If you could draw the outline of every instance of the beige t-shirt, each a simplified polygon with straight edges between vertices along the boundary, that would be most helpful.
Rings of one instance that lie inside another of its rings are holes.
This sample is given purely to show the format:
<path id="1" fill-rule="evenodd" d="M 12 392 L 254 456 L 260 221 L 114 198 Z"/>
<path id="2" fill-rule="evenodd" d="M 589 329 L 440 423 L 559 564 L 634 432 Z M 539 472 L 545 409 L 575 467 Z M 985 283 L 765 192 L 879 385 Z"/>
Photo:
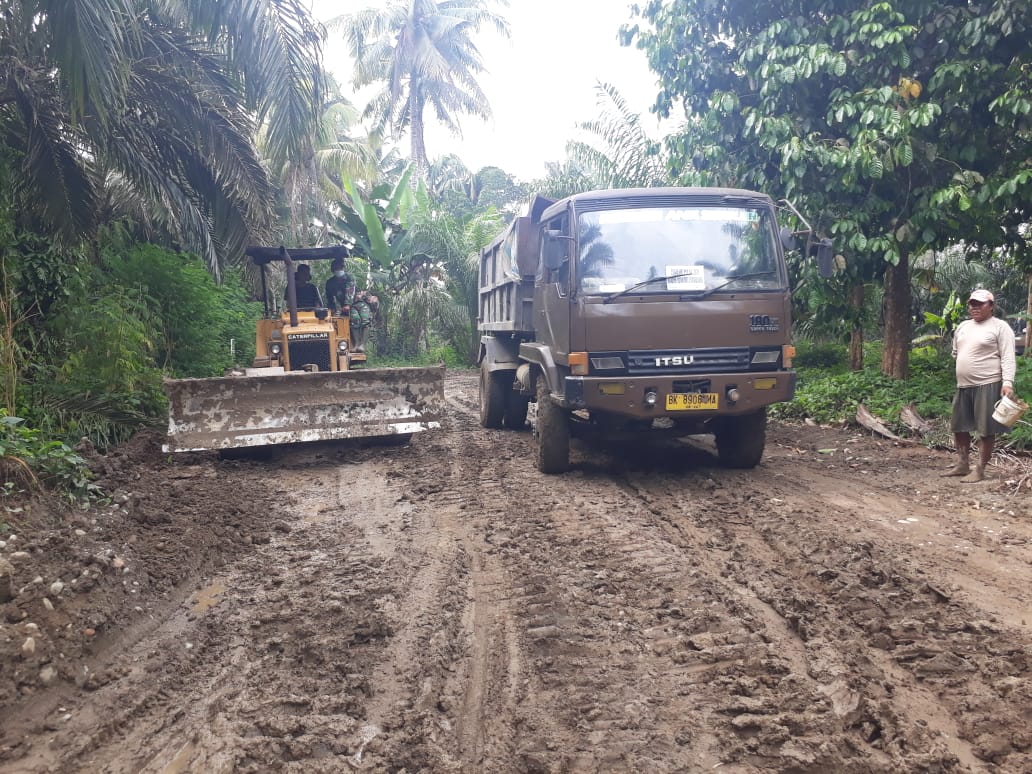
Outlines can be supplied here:
<path id="1" fill-rule="evenodd" d="M 981 322 L 966 320 L 957 327 L 954 335 L 952 351 L 956 361 L 956 379 L 959 387 L 973 387 L 1001 381 L 1012 387 L 1016 370 L 1014 333 L 1008 324 L 1000 318 L 991 317 Z"/>

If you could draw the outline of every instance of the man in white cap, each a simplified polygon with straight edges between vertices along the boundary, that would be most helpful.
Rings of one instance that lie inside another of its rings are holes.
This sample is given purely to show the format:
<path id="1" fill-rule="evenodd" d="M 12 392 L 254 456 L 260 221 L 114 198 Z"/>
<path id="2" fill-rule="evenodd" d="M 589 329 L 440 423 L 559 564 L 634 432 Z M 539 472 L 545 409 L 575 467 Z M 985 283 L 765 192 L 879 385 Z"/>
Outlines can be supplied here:
<path id="1" fill-rule="evenodd" d="M 959 460 L 944 476 L 962 476 L 961 481 L 967 483 L 982 481 L 985 476 L 985 468 L 992 456 L 996 434 L 1010 429 L 992 418 L 995 405 L 1002 395 L 1013 396 L 1016 367 L 1014 335 L 1009 325 L 1001 319 L 994 317 L 995 303 L 993 293 L 984 289 L 976 289 L 970 293 L 967 306 L 970 319 L 960 323 L 954 334 L 952 352 L 956 362 L 957 389 L 953 402 L 951 424 Z M 969 463 L 972 432 L 978 434 L 978 458 L 973 467 Z"/>

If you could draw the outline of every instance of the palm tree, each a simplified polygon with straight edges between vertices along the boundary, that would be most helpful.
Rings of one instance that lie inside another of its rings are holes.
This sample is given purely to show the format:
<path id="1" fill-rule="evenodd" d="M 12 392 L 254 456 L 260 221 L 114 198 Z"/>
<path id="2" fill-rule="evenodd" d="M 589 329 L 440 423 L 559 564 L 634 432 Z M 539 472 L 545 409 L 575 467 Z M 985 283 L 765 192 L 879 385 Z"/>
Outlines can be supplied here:
<path id="1" fill-rule="evenodd" d="M 72 242 L 89 237 L 100 222 L 124 218 L 126 206 L 134 223 L 203 254 L 217 275 L 223 259 L 241 254 L 243 245 L 271 224 L 275 191 L 253 145 L 257 127 L 264 124 L 270 156 L 280 165 L 310 158 L 324 98 L 320 31 L 299 0 L 180 0 L 175 3 L 148 0 L 6 0 L 0 18 L 0 157 L 17 170 L 21 211 L 31 228 Z"/>
<path id="2" fill-rule="evenodd" d="M 580 128 L 602 143 L 600 148 L 591 142 L 573 141 L 567 144 L 567 153 L 593 180 L 596 188 L 650 187 L 668 185 L 670 177 L 666 171 L 665 156 L 660 143 L 650 138 L 642 127 L 640 116 L 629 108 L 624 98 L 614 86 L 600 82 L 596 87 L 601 114 L 597 120 L 581 124 Z"/>
<path id="3" fill-rule="evenodd" d="M 369 186 L 375 184 L 380 177 L 378 150 L 382 144 L 376 135 L 358 136 L 360 112 L 340 91 L 332 76 L 326 76 L 333 97 L 325 106 L 315 146 L 309 158 L 289 161 L 273 169 L 284 197 L 286 210 L 283 214 L 284 243 L 302 246 L 319 245 L 328 235 L 327 226 L 336 218 L 340 202 L 347 197 L 346 187 L 350 181 L 358 181 Z"/>
<path id="4" fill-rule="evenodd" d="M 359 87 L 377 83 L 385 86 L 366 111 L 383 126 L 390 126 L 397 136 L 407 130 L 410 134 L 412 160 L 421 176 L 428 166 L 424 135 L 424 113 L 427 106 L 432 106 L 438 120 L 454 133 L 461 134 L 456 115 L 464 113 L 486 119 L 490 117 L 490 106 L 475 77 L 485 70 L 480 53 L 470 37 L 486 22 L 507 38 L 510 29 L 506 20 L 488 9 L 485 0 L 393 0 L 386 8 L 368 9 L 348 17 L 339 17 L 329 23 L 329 27 L 342 29 L 355 64 L 354 86 Z M 496 0 L 507 7 L 507 0 Z"/>

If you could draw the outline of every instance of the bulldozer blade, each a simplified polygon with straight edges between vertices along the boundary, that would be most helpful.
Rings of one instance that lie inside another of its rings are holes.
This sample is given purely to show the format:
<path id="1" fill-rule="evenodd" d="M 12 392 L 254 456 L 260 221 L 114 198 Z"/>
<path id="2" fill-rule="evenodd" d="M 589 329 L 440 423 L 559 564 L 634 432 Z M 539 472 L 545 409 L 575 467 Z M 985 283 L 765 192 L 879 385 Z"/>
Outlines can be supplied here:
<path id="1" fill-rule="evenodd" d="M 427 368 L 364 369 L 339 372 L 296 372 L 216 378 L 165 380 L 164 387 L 169 400 L 169 433 L 162 450 L 173 452 L 215 450 L 316 441 L 409 434 L 438 427 L 444 403 L 444 366 Z"/>

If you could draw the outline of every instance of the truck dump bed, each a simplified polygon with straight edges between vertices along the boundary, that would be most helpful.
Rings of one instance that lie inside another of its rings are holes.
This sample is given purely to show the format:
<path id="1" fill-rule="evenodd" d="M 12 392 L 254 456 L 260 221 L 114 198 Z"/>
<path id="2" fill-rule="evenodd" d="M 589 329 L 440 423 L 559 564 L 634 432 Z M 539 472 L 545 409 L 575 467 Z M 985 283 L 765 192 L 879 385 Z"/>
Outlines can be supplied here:
<path id="1" fill-rule="evenodd" d="M 508 229 L 481 253 L 479 273 L 479 330 L 483 332 L 504 333 L 530 333 L 534 330 L 533 307 L 534 276 L 538 257 L 537 240 L 529 216 L 515 219 Z"/>

